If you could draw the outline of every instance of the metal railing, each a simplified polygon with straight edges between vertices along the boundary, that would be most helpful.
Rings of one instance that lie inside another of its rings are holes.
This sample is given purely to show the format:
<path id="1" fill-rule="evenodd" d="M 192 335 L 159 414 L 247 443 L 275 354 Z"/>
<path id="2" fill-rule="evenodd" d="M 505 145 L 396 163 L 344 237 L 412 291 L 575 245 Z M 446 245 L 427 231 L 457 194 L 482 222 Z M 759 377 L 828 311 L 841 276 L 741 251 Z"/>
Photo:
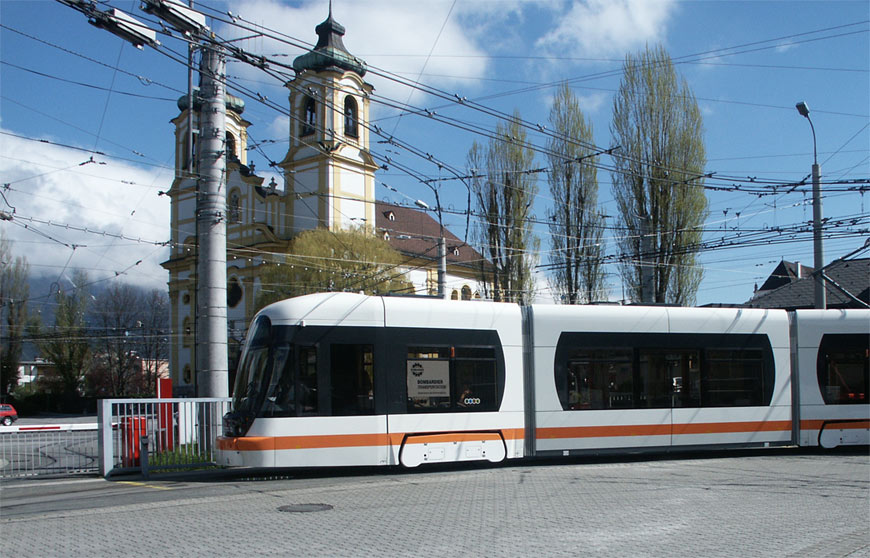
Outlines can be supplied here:
<path id="1" fill-rule="evenodd" d="M 98 409 L 99 435 L 99 473 L 104 476 L 126 472 L 141 472 L 146 475 L 151 471 L 172 470 L 207 467 L 215 464 L 216 439 L 221 434 L 221 423 L 223 415 L 230 410 L 230 398 L 179 399 L 121 399 L 101 400 Z"/>
<path id="2" fill-rule="evenodd" d="M 94 473 L 98 471 L 98 424 L 60 424 L 41 426 L 20 426 L 0 427 L 0 478 L 23 477 L 53 475 L 71 475 L 83 473 Z"/>

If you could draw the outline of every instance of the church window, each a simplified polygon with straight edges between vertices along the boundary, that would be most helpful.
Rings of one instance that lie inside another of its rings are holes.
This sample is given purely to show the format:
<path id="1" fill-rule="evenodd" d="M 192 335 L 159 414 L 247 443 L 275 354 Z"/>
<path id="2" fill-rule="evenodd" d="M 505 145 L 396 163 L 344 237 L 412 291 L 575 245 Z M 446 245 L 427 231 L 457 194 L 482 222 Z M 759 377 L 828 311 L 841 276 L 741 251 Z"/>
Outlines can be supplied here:
<path id="1" fill-rule="evenodd" d="M 454 289 L 451 294 L 451 300 L 459 300 L 459 293 L 458 291 Z"/>
<path id="2" fill-rule="evenodd" d="M 316 105 L 314 99 L 310 97 L 306 97 L 304 102 L 303 121 L 301 131 L 302 136 L 313 134 L 315 130 L 317 122 L 316 113 Z"/>
<path id="3" fill-rule="evenodd" d="M 236 152 L 236 143 L 235 138 L 232 133 L 226 131 L 225 146 L 226 156 L 227 160 L 238 160 L 238 156 Z"/>
<path id="4" fill-rule="evenodd" d="M 240 196 L 238 192 L 233 192 L 230 196 L 228 211 L 228 221 L 231 223 L 237 223 L 241 222 L 241 207 Z"/>
<path id="5" fill-rule="evenodd" d="M 346 136 L 357 138 L 359 134 L 358 127 L 358 113 L 356 100 L 351 96 L 346 96 L 344 106 L 345 123 L 344 127 Z"/>
<path id="6" fill-rule="evenodd" d="M 243 291 L 238 278 L 233 278 L 229 283 L 227 291 L 227 305 L 231 308 L 235 308 L 241 300 L 243 295 Z"/>
<path id="7" fill-rule="evenodd" d="M 461 299 L 464 300 L 471 300 L 472 298 L 472 292 L 469 286 L 464 284 L 461 290 Z"/>
<path id="8" fill-rule="evenodd" d="M 459 247 L 454 247 L 452 250 L 452 254 L 455 256 L 460 256 L 460 251 Z"/>

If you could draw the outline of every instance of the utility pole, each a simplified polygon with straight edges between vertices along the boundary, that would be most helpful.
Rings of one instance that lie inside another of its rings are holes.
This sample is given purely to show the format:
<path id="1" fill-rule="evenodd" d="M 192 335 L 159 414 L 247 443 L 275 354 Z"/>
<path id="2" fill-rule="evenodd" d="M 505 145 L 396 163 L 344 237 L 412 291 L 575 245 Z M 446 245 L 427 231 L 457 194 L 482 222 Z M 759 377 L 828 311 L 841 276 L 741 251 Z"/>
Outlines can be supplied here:
<path id="1" fill-rule="evenodd" d="M 228 397 L 228 352 L 226 290 L 226 191 L 224 185 L 226 162 L 225 129 L 226 115 L 225 90 L 225 58 L 221 48 L 213 44 L 203 45 L 200 69 L 200 96 L 201 102 L 199 129 L 196 222 L 198 243 L 197 258 L 197 306 L 196 311 L 197 333 L 196 353 L 197 395 L 203 397 Z"/>
<path id="2" fill-rule="evenodd" d="M 205 397 L 226 397 L 228 393 L 228 369 L 226 283 L 226 193 L 224 185 L 226 166 L 225 139 L 225 59 L 222 47 L 214 41 L 204 15 L 187 6 L 179 0 L 142 0 L 141 9 L 169 24 L 190 42 L 189 50 L 198 42 L 203 51 L 200 66 L 200 115 L 199 120 L 200 136 L 197 151 L 198 166 L 195 174 L 190 166 L 193 142 L 191 117 L 188 127 L 188 170 L 197 182 L 196 224 L 198 241 L 197 256 L 196 322 L 197 326 L 196 347 L 197 395 Z M 130 42 L 139 49 L 146 45 L 156 48 L 160 45 L 153 30 L 117 9 L 101 10 L 94 0 L 57 0 L 87 16 L 90 23 Z M 188 89 L 188 115 L 194 111 L 196 103 Z"/>
<path id="3" fill-rule="evenodd" d="M 813 228 L 814 274 L 814 308 L 819 309 L 826 309 L 826 293 L 823 272 L 824 262 L 821 224 L 822 218 L 822 207 L 820 185 L 820 167 L 817 160 L 816 136 L 813 124 L 809 114 L 809 108 L 806 102 L 801 101 L 795 105 L 800 115 L 804 116 L 810 124 L 813 138 L 814 160 L 811 171 L 812 175 Z"/>

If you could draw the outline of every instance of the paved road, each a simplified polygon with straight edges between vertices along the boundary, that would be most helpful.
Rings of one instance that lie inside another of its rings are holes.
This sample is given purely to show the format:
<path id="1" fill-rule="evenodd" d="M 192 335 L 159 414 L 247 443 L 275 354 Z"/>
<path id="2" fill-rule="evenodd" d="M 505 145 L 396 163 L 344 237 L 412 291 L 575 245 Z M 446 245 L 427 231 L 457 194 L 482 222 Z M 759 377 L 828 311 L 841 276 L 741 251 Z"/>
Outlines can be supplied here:
<path id="1" fill-rule="evenodd" d="M 4 556 L 132 555 L 179 556 L 539 556 L 829 556 L 870 557 L 870 457 L 864 452 L 842 454 L 771 451 L 705 458 L 527 463 L 492 468 L 472 467 L 411 471 L 368 470 L 295 472 L 287 478 L 245 477 L 238 473 L 168 479 L 106 481 L 93 478 L 58 481 L 10 481 L 0 484 L 0 529 Z M 279 511 L 283 506 L 324 503 L 329 510 L 303 513 Z"/>

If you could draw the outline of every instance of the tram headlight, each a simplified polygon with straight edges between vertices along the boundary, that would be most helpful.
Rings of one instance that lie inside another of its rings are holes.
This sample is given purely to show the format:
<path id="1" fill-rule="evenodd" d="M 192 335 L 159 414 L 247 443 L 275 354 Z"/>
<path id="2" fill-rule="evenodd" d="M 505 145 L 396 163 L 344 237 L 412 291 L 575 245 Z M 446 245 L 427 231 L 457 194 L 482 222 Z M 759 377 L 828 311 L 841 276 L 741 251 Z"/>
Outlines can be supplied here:
<path id="1" fill-rule="evenodd" d="M 253 422 L 253 415 L 249 413 L 236 411 L 231 411 L 222 416 L 222 425 L 223 435 L 227 437 L 237 437 L 245 435 Z"/>

